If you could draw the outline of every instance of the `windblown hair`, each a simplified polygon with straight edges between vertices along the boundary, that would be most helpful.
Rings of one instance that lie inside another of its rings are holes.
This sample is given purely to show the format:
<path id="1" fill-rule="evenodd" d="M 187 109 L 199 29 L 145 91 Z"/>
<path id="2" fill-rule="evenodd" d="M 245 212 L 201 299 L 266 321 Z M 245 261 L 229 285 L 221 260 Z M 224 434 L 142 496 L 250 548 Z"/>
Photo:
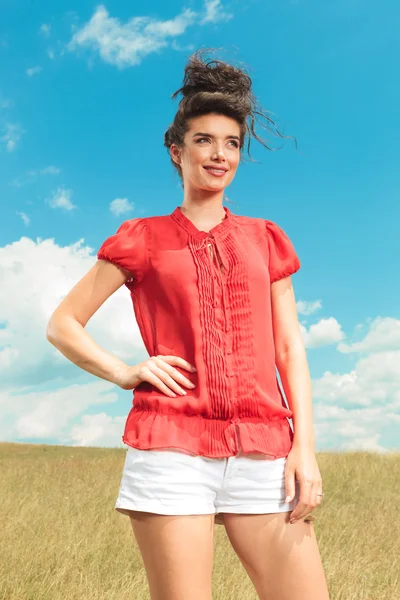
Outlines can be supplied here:
<path id="1" fill-rule="evenodd" d="M 272 148 L 263 141 L 256 133 L 254 129 L 255 120 L 259 123 L 274 136 L 286 139 L 294 139 L 297 149 L 297 140 L 292 136 L 285 136 L 279 130 L 269 111 L 264 111 L 251 91 L 252 81 L 245 70 L 216 59 L 203 60 L 203 55 L 212 49 L 206 48 L 198 51 L 191 55 L 185 69 L 182 87 L 172 94 L 172 100 L 180 93 L 184 96 L 180 101 L 178 110 L 172 123 L 164 134 L 164 145 L 169 149 L 173 143 L 181 148 L 184 144 L 184 137 L 190 126 L 190 120 L 199 116 L 209 113 L 221 114 L 236 120 L 240 126 L 240 150 L 244 147 L 246 133 L 249 137 L 247 149 L 250 157 L 250 140 L 251 134 L 268 149 L 273 151 L 280 148 Z M 170 156 L 171 162 L 177 170 L 183 185 L 182 168 Z M 266 126 L 258 120 L 257 116 L 265 117 L 267 123 Z"/>

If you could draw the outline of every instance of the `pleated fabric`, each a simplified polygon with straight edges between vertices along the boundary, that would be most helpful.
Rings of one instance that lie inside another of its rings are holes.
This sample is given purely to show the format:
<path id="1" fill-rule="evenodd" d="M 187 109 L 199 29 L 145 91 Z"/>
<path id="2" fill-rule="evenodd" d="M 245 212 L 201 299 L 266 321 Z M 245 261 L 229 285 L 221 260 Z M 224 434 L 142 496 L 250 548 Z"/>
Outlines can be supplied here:
<path id="1" fill-rule="evenodd" d="M 215 458 L 236 455 L 240 447 L 243 452 L 259 452 L 277 458 L 288 456 L 294 437 L 289 421 L 292 416 L 280 387 L 276 373 L 271 308 L 271 283 L 296 272 L 301 265 L 293 245 L 287 234 L 274 222 L 259 218 L 235 215 L 224 205 L 225 219 L 208 232 L 197 229 L 178 206 L 168 215 L 130 219 L 121 224 L 116 233 L 105 240 L 97 253 L 97 259 L 110 261 L 130 274 L 125 284 L 130 291 L 134 312 L 148 356 L 171 355 L 182 357 L 197 368 L 195 374 L 180 367 L 174 367 L 196 385 L 193 390 L 183 386 L 188 395 L 171 398 L 146 381 L 134 388 L 132 407 L 127 418 L 122 439 L 125 444 L 141 449 L 173 448 Z"/>

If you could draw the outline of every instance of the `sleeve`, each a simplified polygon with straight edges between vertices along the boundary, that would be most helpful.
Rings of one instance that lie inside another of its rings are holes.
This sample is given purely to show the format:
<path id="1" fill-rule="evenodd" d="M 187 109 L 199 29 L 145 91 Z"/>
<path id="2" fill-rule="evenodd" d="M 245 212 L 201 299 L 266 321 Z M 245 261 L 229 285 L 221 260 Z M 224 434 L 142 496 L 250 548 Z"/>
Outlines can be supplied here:
<path id="1" fill-rule="evenodd" d="M 288 276 L 296 272 L 300 269 L 300 262 L 293 245 L 286 233 L 274 222 L 265 220 L 269 251 L 269 261 L 270 283 Z"/>
<path id="2" fill-rule="evenodd" d="M 107 238 L 102 244 L 97 253 L 98 260 L 106 260 L 130 272 L 133 278 L 140 281 L 146 271 L 148 259 L 148 229 L 143 218 L 136 218 L 125 221 L 121 224 L 116 233 Z"/>

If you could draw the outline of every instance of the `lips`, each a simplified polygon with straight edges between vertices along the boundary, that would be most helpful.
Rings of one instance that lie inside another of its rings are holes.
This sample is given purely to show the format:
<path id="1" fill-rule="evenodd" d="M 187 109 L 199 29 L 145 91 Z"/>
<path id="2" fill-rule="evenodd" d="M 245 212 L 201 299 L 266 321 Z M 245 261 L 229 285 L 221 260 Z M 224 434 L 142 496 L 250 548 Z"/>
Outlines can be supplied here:
<path id="1" fill-rule="evenodd" d="M 217 167 L 205 166 L 206 167 L 202 167 L 208 170 L 214 170 L 224 172 L 228 171 L 227 170 L 227 169 L 220 167 L 222 168 Z"/>
<path id="2" fill-rule="evenodd" d="M 206 170 L 212 175 L 214 176 L 221 177 L 226 173 L 226 170 L 224 169 L 220 169 L 213 167 L 202 167 Z"/>

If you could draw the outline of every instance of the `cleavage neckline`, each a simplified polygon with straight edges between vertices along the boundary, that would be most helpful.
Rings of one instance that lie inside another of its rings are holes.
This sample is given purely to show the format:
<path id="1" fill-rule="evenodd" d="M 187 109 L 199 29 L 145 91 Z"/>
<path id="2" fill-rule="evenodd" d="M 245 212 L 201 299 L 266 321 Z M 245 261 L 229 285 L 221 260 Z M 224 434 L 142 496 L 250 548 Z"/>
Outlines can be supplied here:
<path id="1" fill-rule="evenodd" d="M 230 229 L 233 223 L 233 215 L 227 206 L 223 206 L 226 216 L 222 221 L 208 231 L 200 230 L 193 223 L 182 211 L 180 206 L 177 206 L 171 214 L 170 216 L 191 235 L 199 239 L 203 239 L 209 237 L 217 237 L 221 235 L 226 231 Z"/>

